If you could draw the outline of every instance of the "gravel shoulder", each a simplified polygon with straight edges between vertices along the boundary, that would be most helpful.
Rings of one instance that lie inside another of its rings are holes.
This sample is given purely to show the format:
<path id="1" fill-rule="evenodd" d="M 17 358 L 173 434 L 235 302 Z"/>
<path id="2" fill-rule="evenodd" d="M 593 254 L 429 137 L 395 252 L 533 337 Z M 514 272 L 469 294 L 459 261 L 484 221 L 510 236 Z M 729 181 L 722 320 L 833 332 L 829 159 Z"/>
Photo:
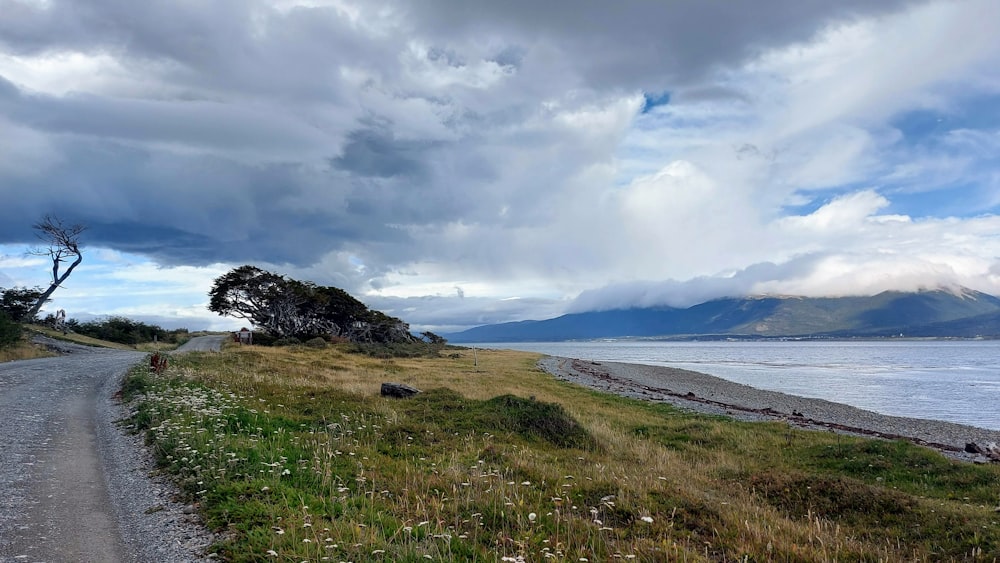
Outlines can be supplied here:
<path id="1" fill-rule="evenodd" d="M 840 432 L 878 438 L 903 439 L 935 449 L 953 458 L 966 461 L 985 462 L 986 458 L 964 452 L 965 444 L 971 442 L 979 444 L 1000 443 L 1000 431 L 991 430 L 947 422 L 890 416 L 820 399 L 805 398 L 772 391 L 762 390 L 702 373 L 675 368 L 613 362 L 596 362 L 548 356 L 539 361 L 539 367 L 560 379 L 628 397 L 666 403 L 695 412 L 725 416 L 744 421 L 780 421 L 807 429 Z"/>

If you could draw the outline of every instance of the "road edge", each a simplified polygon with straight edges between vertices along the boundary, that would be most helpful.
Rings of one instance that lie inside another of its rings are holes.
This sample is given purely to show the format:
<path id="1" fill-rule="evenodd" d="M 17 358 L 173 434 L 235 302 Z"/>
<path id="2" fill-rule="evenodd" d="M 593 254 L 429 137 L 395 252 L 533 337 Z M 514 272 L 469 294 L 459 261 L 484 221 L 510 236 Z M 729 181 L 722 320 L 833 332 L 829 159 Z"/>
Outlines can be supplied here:
<path id="1" fill-rule="evenodd" d="M 139 563 L 167 561 L 182 563 L 196 563 L 211 561 L 216 557 L 207 550 L 219 539 L 203 523 L 197 513 L 196 507 L 175 501 L 180 498 L 179 489 L 165 477 L 158 475 L 152 455 L 141 435 L 130 433 L 123 422 L 132 414 L 128 406 L 117 399 L 126 372 L 140 361 L 119 372 L 108 375 L 101 388 L 97 409 L 98 448 L 114 515 L 117 521 L 129 563 Z"/>

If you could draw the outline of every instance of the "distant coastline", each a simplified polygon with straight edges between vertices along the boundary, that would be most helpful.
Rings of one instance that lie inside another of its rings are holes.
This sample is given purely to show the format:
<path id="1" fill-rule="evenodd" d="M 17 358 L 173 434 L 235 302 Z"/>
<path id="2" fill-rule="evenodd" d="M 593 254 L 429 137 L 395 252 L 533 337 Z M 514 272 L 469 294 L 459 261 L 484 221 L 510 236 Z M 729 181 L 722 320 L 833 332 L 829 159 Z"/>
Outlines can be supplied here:
<path id="1" fill-rule="evenodd" d="M 959 292 L 940 290 L 909 292 L 888 291 L 872 296 L 838 297 L 735 297 L 718 299 L 683 308 L 664 305 L 570 313 L 551 319 L 521 321 L 479 326 L 444 336 L 454 343 L 490 342 L 571 341 L 611 338 L 646 338 L 665 341 L 757 340 L 784 339 L 809 340 L 926 338 L 950 338 L 971 339 L 1000 337 L 1000 297 L 964 289 Z"/>
<path id="2" fill-rule="evenodd" d="M 780 421 L 805 429 L 836 432 L 887 439 L 901 439 L 937 450 L 953 458 L 968 461 L 987 461 L 980 456 L 965 452 L 966 443 L 1000 443 L 1000 431 L 942 421 L 885 415 L 834 402 L 759 389 L 699 372 L 669 367 L 613 362 L 600 362 L 553 356 L 547 356 L 538 362 L 540 368 L 560 379 L 626 397 L 668 403 L 681 408 L 705 414 L 727 416 L 742 421 Z"/>

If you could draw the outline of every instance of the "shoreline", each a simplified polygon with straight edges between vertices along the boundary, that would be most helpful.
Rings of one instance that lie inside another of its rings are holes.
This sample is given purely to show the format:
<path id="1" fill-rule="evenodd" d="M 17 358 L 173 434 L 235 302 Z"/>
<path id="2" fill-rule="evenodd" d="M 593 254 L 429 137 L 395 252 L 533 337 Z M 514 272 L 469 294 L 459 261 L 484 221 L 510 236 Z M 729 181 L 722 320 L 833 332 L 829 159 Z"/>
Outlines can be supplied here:
<path id="1" fill-rule="evenodd" d="M 965 452 L 966 443 L 982 445 L 1000 442 L 1000 431 L 942 421 L 885 415 L 821 399 L 801 397 L 774 391 L 762 390 L 707 374 L 678 368 L 604 361 L 599 362 L 545 355 L 538 363 L 539 367 L 559 379 L 630 398 L 667 403 L 679 408 L 703 414 L 724 416 L 743 421 L 780 421 L 796 427 L 818 431 L 829 431 L 861 436 L 894 440 L 900 439 L 934 449 L 954 459 L 978 463 L 987 463 L 991 460 L 984 455 Z"/>

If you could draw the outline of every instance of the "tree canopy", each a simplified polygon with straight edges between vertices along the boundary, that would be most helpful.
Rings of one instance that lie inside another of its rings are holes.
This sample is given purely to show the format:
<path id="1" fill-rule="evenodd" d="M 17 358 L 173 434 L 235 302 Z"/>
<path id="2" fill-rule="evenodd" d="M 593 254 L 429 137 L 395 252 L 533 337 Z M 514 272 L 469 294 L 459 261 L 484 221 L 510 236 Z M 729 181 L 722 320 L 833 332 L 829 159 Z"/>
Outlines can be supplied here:
<path id="1" fill-rule="evenodd" d="M 4 311 L 12 320 L 24 322 L 31 322 L 35 320 L 35 315 L 30 313 L 43 294 L 42 288 L 37 287 L 33 288 L 21 287 L 14 287 L 9 289 L 0 288 L 0 311 Z"/>
<path id="2" fill-rule="evenodd" d="M 245 319 L 257 327 L 278 338 L 293 337 L 302 339 L 323 336 L 343 337 L 355 342 L 407 342 L 415 340 L 405 322 L 369 308 L 342 289 L 296 280 L 249 265 L 243 265 L 215 279 L 210 294 L 209 310 L 227 316 Z"/>

